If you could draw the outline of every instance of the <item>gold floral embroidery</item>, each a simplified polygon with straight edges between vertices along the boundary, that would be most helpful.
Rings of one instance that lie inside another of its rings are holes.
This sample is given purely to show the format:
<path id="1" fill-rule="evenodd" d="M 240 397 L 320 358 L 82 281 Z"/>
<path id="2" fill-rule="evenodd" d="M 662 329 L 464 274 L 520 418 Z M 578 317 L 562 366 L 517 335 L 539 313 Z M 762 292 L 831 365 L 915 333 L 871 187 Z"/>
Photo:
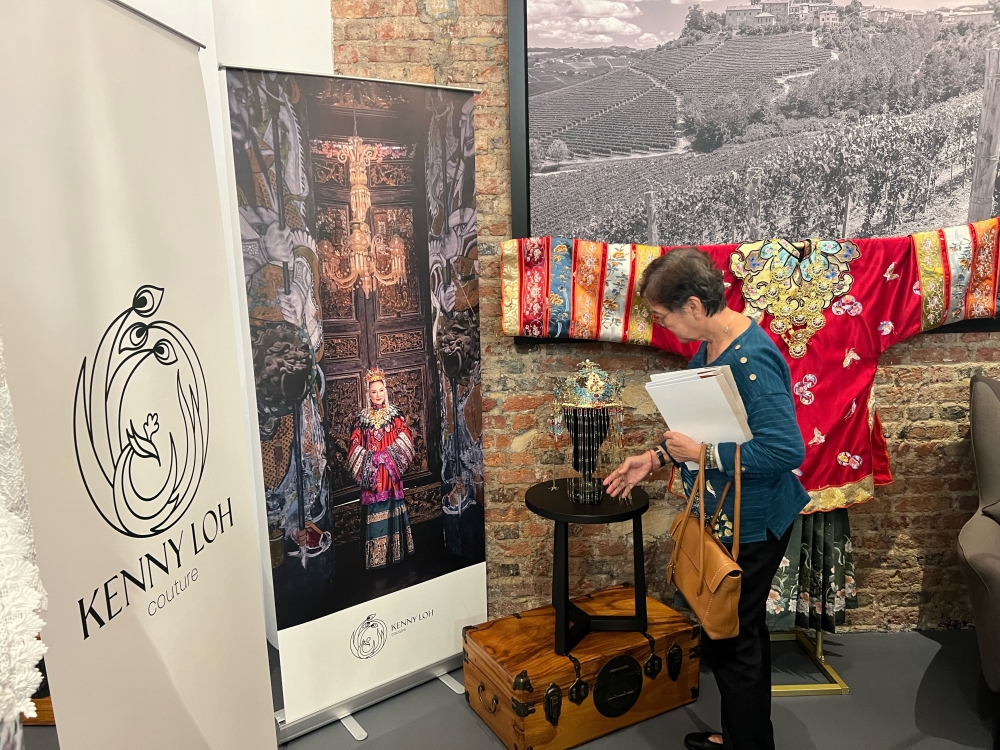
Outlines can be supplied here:
<path id="1" fill-rule="evenodd" d="M 506 336 L 519 336 L 521 332 L 519 308 L 520 304 L 519 249 L 519 242 L 516 238 L 501 243 L 501 285 L 502 307 L 502 326 Z"/>
<path id="2" fill-rule="evenodd" d="M 944 322 L 945 308 L 944 269 L 943 265 L 939 231 L 915 233 L 913 239 L 916 254 L 922 302 L 922 331 L 940 326 Z"/>
<path id="3" fill-rule="evenodd" d="M 365 408 L 360 414 L 359 419 L 363 427 L 377 431 L 384 428 L 397 416 L 403 415 L 396 407 L 390 405 L 382 408 Z"/>
<path id="4" fill-rule="evenodd" d="M 849 271 L 849 264 L 861 256 L 856 244 L 850 241 L 820 240 L 816 239 L 795 243 L 777 239 L 743 244 L 731 255 L 730 268 L 734 275 L 743 281 L 742 292 L 747 304 L 747 313 L 760 322 L 766 312 L 772 316 L 770 330 L 784 339 L 792 358 L 802 358 L 806 353 L 809 339 L 825 326 L 824 312 L 835 298 L 843 296 L 850 290 L 854 280 Z"/>
<path id="5" fill-rule="evenodd" d="M 818 490 L 809 491 L 810 501 L 800 513 L 805 514 L 842 508 L 866 502 L 872 499 L 874 495 L 874 477 L 870 475 L 860 480 L 836 487 L 828 487 Z"/>
<path id="6" fill-rule="evenodd" d="M 639 285 L 646 269 L 653 260 L 661 256 L 662 248 L 658 246 L 636 245 L 635 250 L 635 272 L 633 280 L 633 286 L 636 291 L 633 294 L 627 336 L 627 342 L 636 344 L 647 345 L 651 342 L 652 334 L 652 314 L 650 309 L 637 293 Z"/>

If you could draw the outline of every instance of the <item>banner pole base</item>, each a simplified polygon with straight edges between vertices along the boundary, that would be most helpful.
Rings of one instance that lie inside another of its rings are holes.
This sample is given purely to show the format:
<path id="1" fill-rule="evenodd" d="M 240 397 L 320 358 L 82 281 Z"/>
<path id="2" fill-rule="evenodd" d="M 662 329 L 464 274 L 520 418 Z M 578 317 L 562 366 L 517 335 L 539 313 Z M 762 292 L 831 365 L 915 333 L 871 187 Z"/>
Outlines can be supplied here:
<path id="1" fill-rule="evenodd" d="M 456 680 L 449 674 L 445 673 L 438 676 L 438 679 L 447 686 L 454 692 L 460 695 L 464 695 L 465 691 L 464 685 Z"/>
<path id="2" fill-rule="evenodd" d="M 363 735 L 364 731 L 350 715 L 372 705 L 462 667 L 463 663 L 462 653 L 458 653 L 414 672 L 376 687 L 310 715 L 288 721 L 284 709 L 275 712 L 275 722 L 278 730 L 279 744 L 285 744 L 294 739 L 340 719 L 351 732 L 349 720 Z"/>
<path id="3" fill-rule="evenodd" d="M 361 726 L 354 717 L 349 714 L 344 716 L 340 720 L 341 724 L 348 730 L 355 740 L 360 741 L 365 740 L 368 736 L 367 732 Z"/>

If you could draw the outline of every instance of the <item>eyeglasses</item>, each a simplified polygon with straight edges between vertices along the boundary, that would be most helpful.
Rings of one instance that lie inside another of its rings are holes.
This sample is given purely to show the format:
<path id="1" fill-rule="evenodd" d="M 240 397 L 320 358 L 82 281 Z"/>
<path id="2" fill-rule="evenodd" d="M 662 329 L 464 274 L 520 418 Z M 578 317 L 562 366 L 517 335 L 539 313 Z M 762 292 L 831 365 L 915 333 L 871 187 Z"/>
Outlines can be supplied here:
<path id="1" fill-rule="evenodd" d="M 655 312 L 652 312 L 652 319 L 655 324 L 661 327 L 666 328 L 666 317 Z"/>

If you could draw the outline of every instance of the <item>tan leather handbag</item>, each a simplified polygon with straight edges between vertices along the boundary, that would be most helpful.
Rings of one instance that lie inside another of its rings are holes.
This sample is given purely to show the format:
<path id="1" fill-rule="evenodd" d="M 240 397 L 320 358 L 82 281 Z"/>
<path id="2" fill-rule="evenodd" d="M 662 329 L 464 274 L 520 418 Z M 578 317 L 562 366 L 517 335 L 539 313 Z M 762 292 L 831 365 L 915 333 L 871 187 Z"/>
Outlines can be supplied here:
<path id="1" fill-rule="evenodd" d="M 711 520 L 705 525 L 705 483 L 706 447 L 702 446 L 697 477 L 691 490 L 685 510 L 676 517 L 669 532 L 674 541 L 674 548 L 667 568 L 667 583 L 675 582 L 691 609 L 698 617 L 706 634 L 714 640 L 736 637 L 739 631 L 738 607 L 741 587 L 742 571 L 738 564 L 741 491 L 740 448 L 736 447 L 735 462 L 735 490 L 732 552 L 712 534 L 731 485 L 727 483 Z M 698 495 L 698 514 L 692 515 L 693 504 Z"/>

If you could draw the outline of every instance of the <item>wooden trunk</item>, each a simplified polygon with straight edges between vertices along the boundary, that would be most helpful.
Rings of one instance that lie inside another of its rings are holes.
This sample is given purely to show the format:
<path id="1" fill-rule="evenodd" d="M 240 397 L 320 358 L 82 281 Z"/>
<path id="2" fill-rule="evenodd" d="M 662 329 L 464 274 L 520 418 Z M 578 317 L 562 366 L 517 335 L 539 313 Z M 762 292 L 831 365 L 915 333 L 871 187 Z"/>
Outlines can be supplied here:
<path id="1" fill-rule="evenodd" d="M 646 632 L 591 632 L 567 657 L 554 652 L 555 612 L 551 605 L 464 629 L 463 637 L 465 657 L 464 676 L 467 702 L 510 750 L 564 750 L 696 700 L 699 689 L 700 627 L 659 602 L 647 597 L 648 623 Z M 632 615 L 634 607 L 634 589 L 619 585 L 572 601 L 589 614 Z"/>

